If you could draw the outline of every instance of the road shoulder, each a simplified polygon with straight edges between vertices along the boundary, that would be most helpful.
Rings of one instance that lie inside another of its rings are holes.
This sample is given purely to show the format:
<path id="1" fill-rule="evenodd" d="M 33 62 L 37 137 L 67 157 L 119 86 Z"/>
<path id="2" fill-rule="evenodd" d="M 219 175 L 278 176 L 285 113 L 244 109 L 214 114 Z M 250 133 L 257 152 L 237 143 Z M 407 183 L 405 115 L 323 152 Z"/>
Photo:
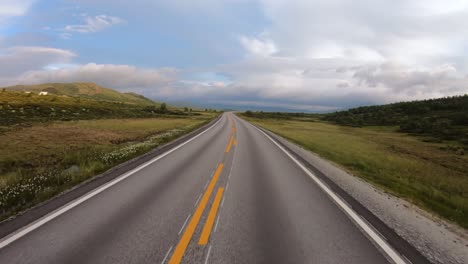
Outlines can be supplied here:
<path id="1" fill-rule="evenodd" d="M 468 263 L 468 236 L 467 231 L 454 225 L 432 216 L 408 202 L 404 200 L 384 192 L 359 178 L 348 173 L 331 162 L 326 160 L 311 152 L 273 133 L 266 131 L 272 137 L 284 145 L 307 162 L 314 167 L 365 207 L 385 224 L 396 232 L 398 235 L 406 240 L 424 256 L 433 263 Z"/>

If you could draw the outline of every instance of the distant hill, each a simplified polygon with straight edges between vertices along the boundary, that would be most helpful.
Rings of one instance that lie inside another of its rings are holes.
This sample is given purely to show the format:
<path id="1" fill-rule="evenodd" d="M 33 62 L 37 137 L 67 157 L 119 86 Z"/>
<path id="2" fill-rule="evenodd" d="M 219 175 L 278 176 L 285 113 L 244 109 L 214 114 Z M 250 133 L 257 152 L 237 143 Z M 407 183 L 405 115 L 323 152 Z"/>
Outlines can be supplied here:
<path id="1" fill-rule="evenodd" d="M 130 104 L 147 105 L 153 105 L 155 102 L 141 95 L 134 93 L 123 93 L 107 88 L 98 85 L 94 83 L 78 83 L 50 83 L 34 85 L 14 85 L 16 86 L 5 87 L 6 90 L 28 92 L 36 93 L 45 92 L 56 95 L 63 95 L 72 97 L 76 97 L 113 102 L 121 102 Z"/>
<path id="2" fill-rule="evenodd" d="M 22 85 L 0 88 L 0 133 L 2 130 L 2 126 L 8 126 L 18 124 L 36 122 L 46 122 L 56 120 L 60 120 L 64 121 L 73 120 L 99 119 L 106 118 L 135 118 L 169 116 L 187 116 L 200 115 L 197 113 L 188 113 L 184 112 L 180 109 L 172 107 L 167 107 L 166 104 L 157 103 L 143 96 L 133 93 L 120 93 L 114 90 L 102 87 L 92 83 L 53 83 L 51 84 L 29 85 Z M 41 92 L 47 92 L 47 95 L 40 95 Z"/>
<path id="3" fill-rule="evenodd" d="M 409 102 L 403 102 L 385 105 L 360 107 L 325 115 L 323 119 L 343 125 L 356 126 L 399 126 L 401 132 L 428 135 L 440 139 L 453 140 L 461 142 L 468 145 L 468 95 Z"/>

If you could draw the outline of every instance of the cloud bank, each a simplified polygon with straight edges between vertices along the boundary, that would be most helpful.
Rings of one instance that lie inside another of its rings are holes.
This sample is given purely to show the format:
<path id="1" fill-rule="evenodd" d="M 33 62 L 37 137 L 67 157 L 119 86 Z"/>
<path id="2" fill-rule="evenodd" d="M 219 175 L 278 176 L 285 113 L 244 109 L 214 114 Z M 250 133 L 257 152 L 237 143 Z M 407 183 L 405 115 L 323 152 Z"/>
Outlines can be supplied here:
<path id="1" fill-rule="evenodd" d="M 76 63 L 80 55 L 70 50 L 45 47 L 13 46 L 0 50 L 0 84 L 19 82 L 24 83 L 90 81 L 121 90 L 133 90 L 155 98 L 215 103 L 246 107 L 250 106 L 313 111 L 328 111 L 365 104 L 376 104 L 462 94 L 468 93 L 468 51 L 466 47 L 468 40 L 468 1 L 452 1 L 420 0 L 408 1 L 332 0 L 328 1 L 308 0 L 259 0 L 250 3 L 260 10 L 266 23 L 259 32 L 214 32 L 210 37 L 214 40 L 222 34 L 229 35 L 242 56 L 203 68 L 145 67 L 127 64 L 111 64 L 100 62 Z M 194 4 L 197 8 L 188 8 L 185 1 L 170 1 L 162 3 L 167 10 L 175 10 L 172 14 L 181 14 L 173 21 L 181 19 L 191 10 L 207 10 L 214 14 L 225 14 L 235 6 L 248 3 L 242 0 L 210 1 Z M 85 16 L 82 24 L 69 25 L 62 28 L 65 34 L 97 32 L 130 19 L 106 15 Z M 31 1 L 24 1 L 17 14 L 24 13 Z M 152 21 L 152 17 L 147 17 L 138 21 Z M 205 18 L 200 15 L 200 26 Z M 192 76 L 205 76 L 200 79 Z M 178 32 L 170 32 L 177 36 Z"/>
<path id="2" fill-rule="evenodd" d="M 462 25 L 468 22 L 468 4 L 461 1 L 448 2 L 442 1 L 348 1 L 341 0 L 321 1 L 297 1 L 273 0 L 271 1 L 260 1 L 265 15 L 270 21 L 270 26 L 255 36 L 240 36 L 239 41 L 248 54 L 245 59 L 236 65 L 226 66 L 226 74 L 232 74 L 238 86 L 247 87 L 255 96 L 257 100 L 277 101 L 288 100 L 298 104 L 345 107 L 368 103 L 385 103 L 403 100 L 411 100 L 468 93 L 468 80 L 466 76 L 468 63 L 465 47 L 468 42 L 467 28 Z"/>

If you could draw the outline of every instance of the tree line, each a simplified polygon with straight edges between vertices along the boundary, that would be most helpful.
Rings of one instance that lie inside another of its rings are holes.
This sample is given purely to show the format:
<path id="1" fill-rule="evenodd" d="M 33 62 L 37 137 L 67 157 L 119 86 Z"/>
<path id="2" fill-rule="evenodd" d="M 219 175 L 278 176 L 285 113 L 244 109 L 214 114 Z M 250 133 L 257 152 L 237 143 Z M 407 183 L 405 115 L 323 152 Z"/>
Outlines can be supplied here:
<path id="1" fill-rule="evenodd" d="M 399 126 L 399 130 L 402 132 L 426 135 L 445 140 L 454 140 L 468 145 L 468 94 L 462 96 L 446 97 L 442 98 L 408 102 L 403 102 L 377 106 L 364 106 L 328 114 L 323 116 L 324 120 L 331 121 L 341 125 L 360 127 L 365 126 Z"/>

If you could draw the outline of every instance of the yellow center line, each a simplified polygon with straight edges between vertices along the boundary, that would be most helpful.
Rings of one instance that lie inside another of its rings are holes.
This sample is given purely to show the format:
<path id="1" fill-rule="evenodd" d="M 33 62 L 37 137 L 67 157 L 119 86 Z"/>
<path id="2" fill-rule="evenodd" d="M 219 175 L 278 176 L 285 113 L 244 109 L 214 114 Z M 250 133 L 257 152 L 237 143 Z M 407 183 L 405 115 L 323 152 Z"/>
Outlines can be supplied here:
<path id="1" fill-rule="evenodd" d="M 233 143 L 234 137 L 232 134 L 228 145 L 225 152 L 228 153 L 229 152 L 231 148 Z"/>
<path id="2" fill-rule="evenodd" d="M 212 205 L 207 219 L 203 229 L 202 232 L 201 236 L 198 243 L 200 245 L 205 245 L 208 243 L 211 231 L 212 231 L 213 226 L 219 207 L 223 194 L 224 190 L 221 186 L 218 190 Z"/>
<path id="3" fill-rule="evenodd" d="M 181 261 L 189 244 L 202 215 L 212 193 L 214 188 L 223 168 L 224 164 L 220 163 L 217 168 L 215 173 L 200 202 L 190 222 L 175 249 L 174 252 L 169 261 L 169 264 L 179 264 Z"/>
<path id="4" fill-rule="evenodd" d="M 226 149 L 226 152 L 227 154 L 230 150 L 232 146 L 235 141 L 234 137 L 236 132 L 236 129 L 234 121 L 232 121 L 232 132 L 230 140 L 228 145 Z"/>

